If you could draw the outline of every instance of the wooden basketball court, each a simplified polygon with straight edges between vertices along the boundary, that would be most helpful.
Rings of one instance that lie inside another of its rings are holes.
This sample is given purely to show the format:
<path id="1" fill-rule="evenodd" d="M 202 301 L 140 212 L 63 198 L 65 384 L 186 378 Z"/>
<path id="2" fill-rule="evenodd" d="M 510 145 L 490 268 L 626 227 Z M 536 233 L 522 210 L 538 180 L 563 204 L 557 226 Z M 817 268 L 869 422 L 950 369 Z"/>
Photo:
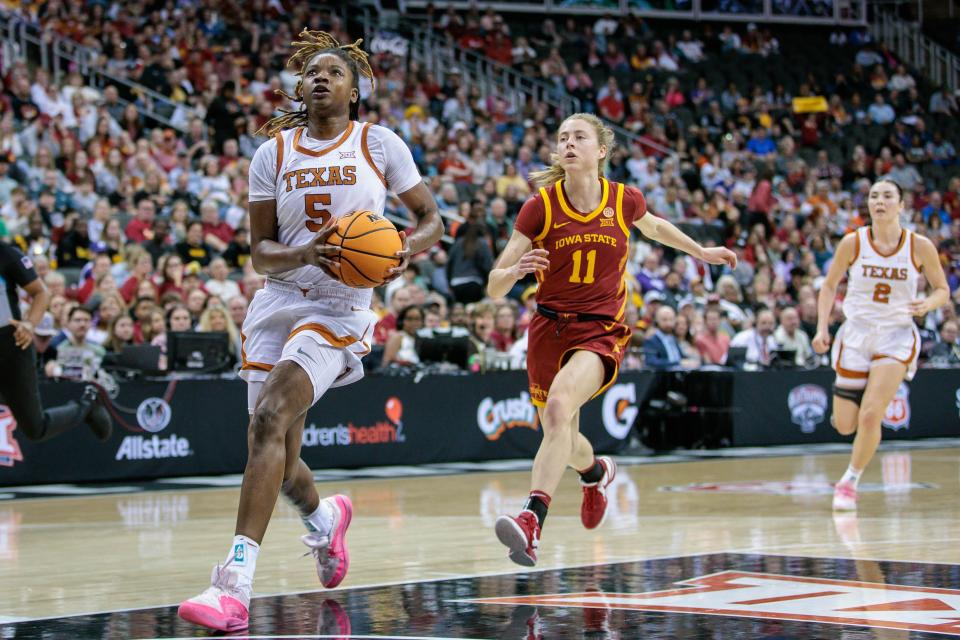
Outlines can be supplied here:
<path id="1" fill-rule="evenodd" d="M 465 588 L 435 603 L 431 625 L 400 622 L 387 597 L 378 607 L 377 588 L 404 584 L 396 598 L 419 597 L 429 585 L 473 584 L 471 594 L 489 598 L 584 592 L 638 594 L 746 566 L 729 558 L 762 558 L 756 566 L 777 567 L 782 579 L 847 580 L 936 590 L 941 595 L 919 597 L 938 619 L 960 621 L 960 538 L 957 529 L 960 448 L 920 449 L 902 446 L 882 449 L 862 480 L 859 515 L 833 517 L 830 506 L 831 486 L 848 464 L 846 453 L 710 459 L 648 464 L 621 461 L 606 522 L 597 531 L 584 531 L 579 521 L 580 488 L 572 471 L 566 476 L 546 521 L 536 572 L 526 572 L 509 562 L 492 529 L 497 515 L 518 510 L 528 490 L 528 471 L 493 472 L 322 482 L 320 494 L 349 493 L 356 509 L 349 537 L 351 568 L 342 588 L 324 593 L 299 538 L 304 529 L 292 508 L 280 503 L 261 549 L 250 637 L 352 637 L 527 637 L 492 633 L 482 625 L 462 628 L 469 616 L 457 608 Z M 175 618 L 175 604 L 206 587 L 212 565 L 224 557 L 232 537 L 239 487 L 122 492 L 100 496 L 0 500 L 0 624 L 0 637 L 194 637 L 198 631 Z M 615 604 L 475 603 L 479 620 L 500 619 L 505 630 L 538 624 L 555 631 L 542 637 L 582 637 L 588 616 L 571 628 L 569 611 L 622 612 L 607 617 L 608 638 L 640 637 L 628 628 L 610 628 L 613 621 L 629 627 L 654 616 L 646 603 L 625 609 Z M 694 610 L 667 615 L 704 620 L 696 629 L 773 619 L 817 627 L 816 637 L 849 637 L 852 630 L 875 626 L 923 631 L 928 628 L 827 620 L 799 622 L 787 611 L 712 615 Z M 304 611 L 298 603 L 316 604 L 322 613 L 305 617 L 302 624 L 279 615 L 278 610 Z M 908 625 L 928 624 L 912 606 L 893 611 Z M 301 594 L 281 605 L 267 596 Z M 770 558 L 821 558 L 785 564 Z M 582 573 L 600 577 L 589 584 L 579 582 Z M 57 636 L 56 629 L 76 629 L 76 635 Z M 710 571 L 689 558 L 707 558 Z"/>

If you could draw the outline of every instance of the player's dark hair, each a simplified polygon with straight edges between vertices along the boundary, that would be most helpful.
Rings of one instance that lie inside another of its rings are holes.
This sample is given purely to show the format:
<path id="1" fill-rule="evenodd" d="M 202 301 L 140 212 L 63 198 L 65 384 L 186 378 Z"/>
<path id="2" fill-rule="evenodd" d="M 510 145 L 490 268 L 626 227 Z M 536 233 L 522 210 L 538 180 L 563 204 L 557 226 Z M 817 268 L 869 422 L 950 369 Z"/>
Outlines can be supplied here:
<path id="1" fill-rule="evenodd" d="M 899 197 L 899 201 L 902 202 L 904 198 L 904 194 L 903 189 L 897 182 L 890 178 L 881 178 L 876 181 L 873 186 L 875 186 L 880 183 L 888 183 L 894 186 L 897 191 Z"/>
<path id="2" fill-rule="evenodd" d="M 359 46 L 364 40 L 358 39 L 353 44 L 342 44 L 329 33 L 304 29 L 299 34 L 300 40 L 291 43 L 296 50 L 287 62 L 287 66 L 300 65 L 296 74 L 299 78 L 292 96 L 281 90 L 275 92 L 294 102 L 303 102 L 303 91 L 302 78 L 308 64 L 317 54 L 334 54 L 346 63 L 353 76 L 353 87 L 359 91 L 359 76 L 367 77 L 375 87 L 375 79 L 368 60 L 368 55 Z M 308 116 L 305 106 L 297 111 L 289 111 L 268 121 L 257 133 L 272 136 L 279 131 L 308 124 Z M 359 117 L 359 99 L 351 104 L 349 118 L 356 121 Z"/>

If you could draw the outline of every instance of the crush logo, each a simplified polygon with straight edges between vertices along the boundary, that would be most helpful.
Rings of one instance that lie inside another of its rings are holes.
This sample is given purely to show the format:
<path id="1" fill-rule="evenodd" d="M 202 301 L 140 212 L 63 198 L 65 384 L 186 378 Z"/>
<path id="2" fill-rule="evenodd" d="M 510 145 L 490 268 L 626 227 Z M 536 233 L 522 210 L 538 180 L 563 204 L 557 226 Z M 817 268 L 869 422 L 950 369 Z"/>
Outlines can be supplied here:
<path id="1" fill-rule="evenodd" d="M 137 421 L 140 427 L 149 432 L 154 433 L 160 432 L 168 426 L 172 416 L 172 410 L 170 406 L 164 399 L 156 397 L 150 397 L 141 402 L 137 409 L 136 413 Z"/>
<path id="2" fill-rule="evenodd" d="M 495 401 L 489 397 L 484 398 L 479 404 L 477 410 L 477 423 L 479 428 L 488 440 L 494 441 L 499 439 L 506 430 L 517 428 L 538 429 L 538 419 L 537 412 L 527 392 L 521 392 L 518 397 Z"/>
<path id="3" fill-rule="evenodd" d="M 602 418 L 604 427 L 610 435 L 619 440 L 625 439 L 629 435 L 640 409 L 636 405 L 636 386 L 632 383 L 614 384 L 605 394 L 602 403 Z"/>
<path id="4" fill-rule="evenodd" d="M 18 443 L 13 433 L 16 428 L 16 422 L 12 414 L 6 406 L 0 404 L 0 466 L 12 467 L 15 462 L 22 461 L 23 457 Z"/>
<path id="5" fill-rule="evenodd" d="M 788 395 L 788 406 L 791 413 L 791 421 L 801 427 L 801 433 L 813 433 L 817 425 L 824 421 L 828 404 L 828 398 L 825 390 L 821 386 L 812 384 L 805 384 L 793 388 Z"/>
<path id="6" fill-rule="evenodd" d="M 909 401 L 909 388 L 905 383 L 901 383 L 894 398 L 888 406 L 883 419 L 883 425 L 895 431 L 908 428 L 910 420 L 911 412 Z"/>
<path id="7" fill-rule="evenodd" d="M 368 426 L 356 425 L 352 422 L 341 423 L 331 427 L 318 427 L 313 423 L 304 429 L 302 440 L 302 447 L 320 447 L 400 443 L 405 442 L 405 435 L 402 422 L 403 406 L 399 398 L 391 397 L 385 403 L 385 419 Z"/>

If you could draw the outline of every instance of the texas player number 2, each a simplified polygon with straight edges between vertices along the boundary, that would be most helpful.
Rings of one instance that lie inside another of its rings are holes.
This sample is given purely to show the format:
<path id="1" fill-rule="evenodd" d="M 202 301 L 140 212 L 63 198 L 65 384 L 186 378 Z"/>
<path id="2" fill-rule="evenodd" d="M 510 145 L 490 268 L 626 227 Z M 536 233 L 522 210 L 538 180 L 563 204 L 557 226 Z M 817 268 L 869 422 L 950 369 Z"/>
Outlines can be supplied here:
<path id="1" fill-rule="evenodd" d="M 573 267 L 569 282 L 580 284 L 593 284 L 594 279 L 596 256 L 596 250 L 590 250 L 586 256 L 586 272 L 581 277 L 582 259 L 582 250 L 578 250 L 573 253 L 572 259 L 573 261 Z"/>
<path id="2" fill-rule="evenodd" d="M 873 301 L 884 304 L 888 304 L 890 295 L 892 290 L 889 284 L 881 282 L 876 284 L 873 296 Z"/>
<path id="3" fill-rule="evenodd" d="M 328 209 L 322 208 L 318 205 L 331 206 L 331 198 L 330 194 L 322 194 L 309 194 L 304 196 L 304 206 L 306 215 L 309 219 L 305 223 L 306 227 L 313 232 L 319 231 L 323 225 L 332 217 L 332 213 Z"/>

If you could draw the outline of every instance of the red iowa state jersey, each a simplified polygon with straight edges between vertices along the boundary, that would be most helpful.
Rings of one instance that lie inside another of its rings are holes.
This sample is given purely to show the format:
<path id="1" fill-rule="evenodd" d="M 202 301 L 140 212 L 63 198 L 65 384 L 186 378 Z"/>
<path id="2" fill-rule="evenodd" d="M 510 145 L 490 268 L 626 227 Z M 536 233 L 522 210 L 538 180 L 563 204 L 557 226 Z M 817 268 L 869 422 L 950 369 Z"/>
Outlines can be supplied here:
<path id="1" fill-rule="evenodd" d="M 517 217 L 515 228 L 529 238 L 535 247 L 549 250 L 549 268 L 536 274 L 539 284 L 536 296 L 536 302 L 556 311 L 586 313 L 607 316 L 619 320 L 623 318 L 627 299 L 624 275 L 629 251 L 630 226 L 647 212 L 645 198 L 638 189 L 602 179 L 602 195 L 599 207 L 588 213 L 576 212 L 565 196 L 562 181 L 539 189 L 539 193 L 525 203 Z"/>

